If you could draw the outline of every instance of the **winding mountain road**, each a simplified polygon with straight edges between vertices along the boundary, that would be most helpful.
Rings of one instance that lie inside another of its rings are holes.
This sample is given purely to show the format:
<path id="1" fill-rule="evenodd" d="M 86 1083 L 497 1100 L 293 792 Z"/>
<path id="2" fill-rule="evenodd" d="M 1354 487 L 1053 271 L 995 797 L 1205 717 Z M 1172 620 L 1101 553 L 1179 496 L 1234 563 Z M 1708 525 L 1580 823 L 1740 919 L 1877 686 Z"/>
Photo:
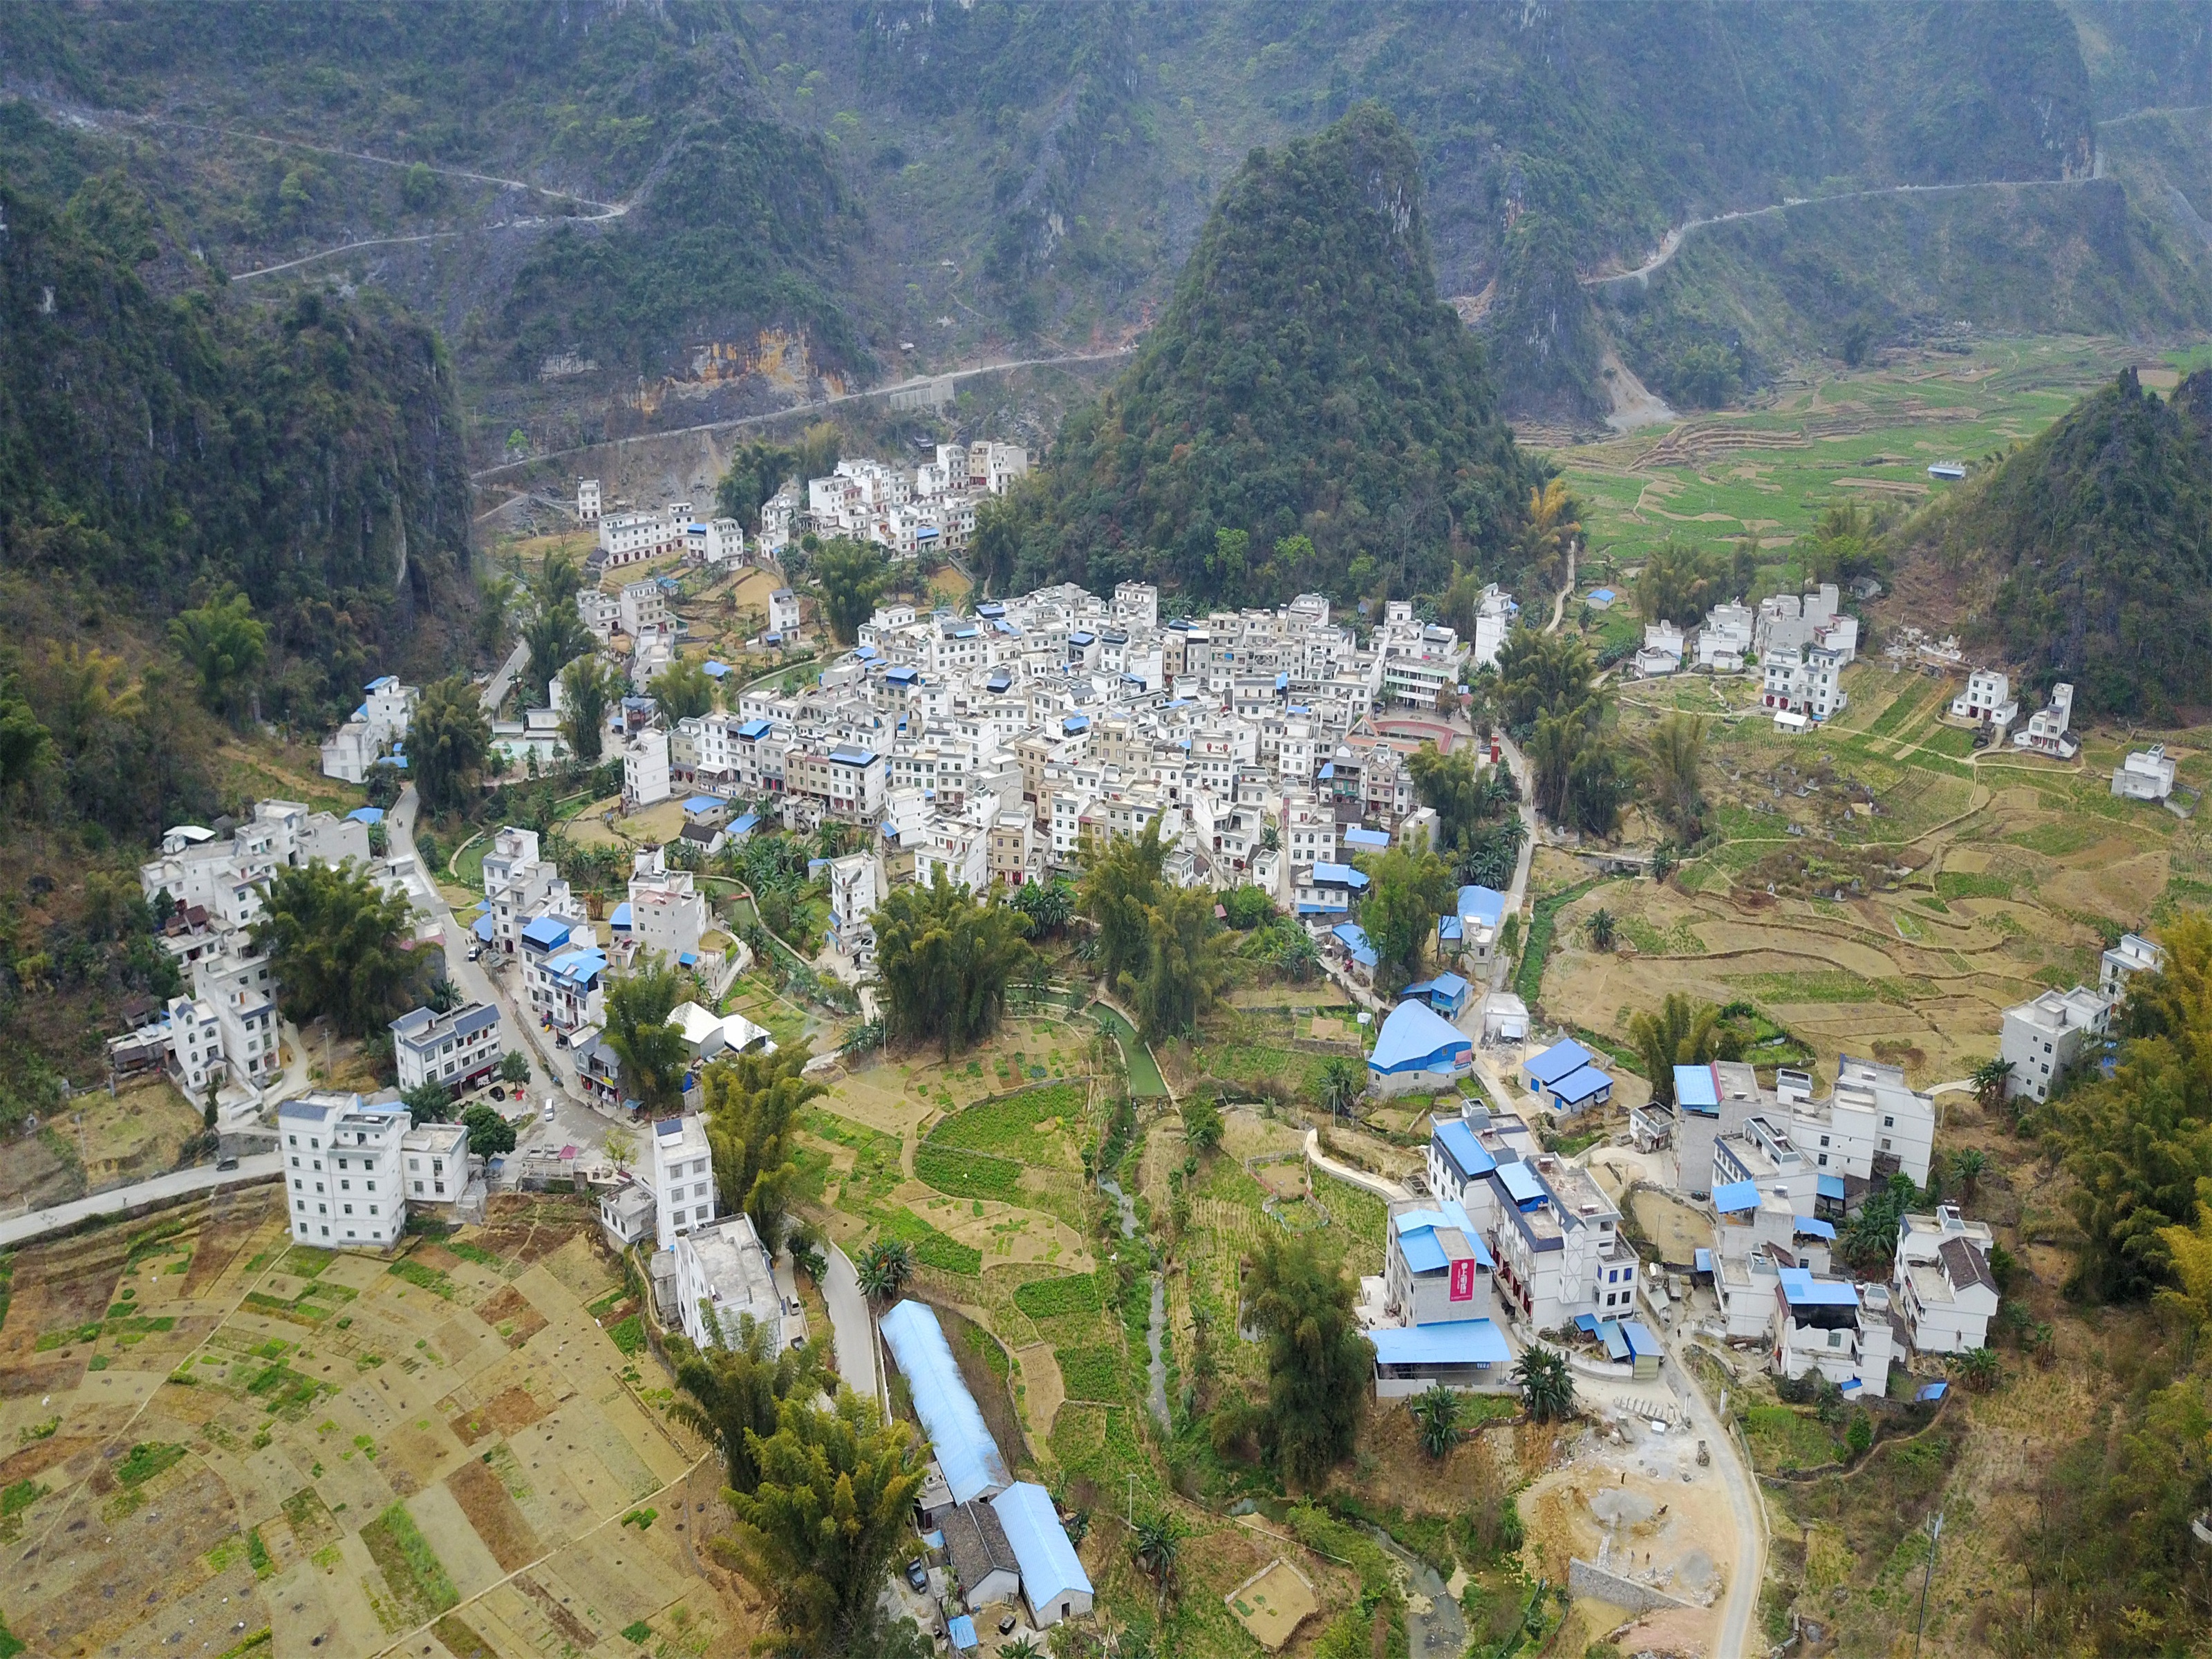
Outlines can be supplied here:
<path id="1" fill-rule="evenodd" d="M 1780 203 L 1688 220 L 1667 232 L 1657 248 L 1642 265 L 1627 271 L 1586 275 L 1578 278 L 1583 287 L 1601 287 L 1634 281 L 1642 286 L 1673 259 L 1692 232 L 1709 227 L 1785 213 L 1794 209 L 1892 196 L 1942 193 L 2004 187 L 2079 185 L 2102 175 L 2100 169 L 2083 177 L 2051 179 L 1997 179 L 1932 185 L 1901 185 L 1872 188 L 1813 198 L 1787 199 Z"/>

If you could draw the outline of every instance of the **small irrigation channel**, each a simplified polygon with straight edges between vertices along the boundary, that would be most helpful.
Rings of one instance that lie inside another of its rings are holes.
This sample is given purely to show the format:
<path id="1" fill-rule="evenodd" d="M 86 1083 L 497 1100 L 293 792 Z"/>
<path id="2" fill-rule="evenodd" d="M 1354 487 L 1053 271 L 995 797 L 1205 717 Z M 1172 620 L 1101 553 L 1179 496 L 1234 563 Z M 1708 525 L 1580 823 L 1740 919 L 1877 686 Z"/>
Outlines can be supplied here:
<path id="1" fill-rule="evenodd" d="M 1134 1099 L 1170 1097 L 1170 1091 L 1153 1054 L 1127 1019 L 1107 1003 L 1098 1002 L 1091 1006 L 1087 1014 L 1100 1026 L 1115 1037 L 1123 1054 L 1130 1095 Z"/>
<path id="2" fill-rule="evenodd" d="M 1407 1602 L 1407 1619 L 1409 1659 L 1457 1659 L 1466 1648 L 1467 1634 L 1463 1611 L 1442 1577 L 1430 1565 L 1406 1550 L 1386 1530 L 1370 1526 L 1368 1529 L 1376 1543 L 1404 1569 Z"/>
<path id="3" fill-rule="evenodd" d="M 1164 1275 L 1155 1270 L 1151 1275 L 1151 1295 L 1147 1340 L 1149 1353 L 1147 1403 L 1157 1425 L 1164 1434 L 1173 1432 L 1166 1395 L 1164 1345 L 1166 1313 Z M 1116 1202 L 1120 1213 L 1121 1234 L 1125 1240 L 1133 1241 L 1138 1235 L 1137 1218 L 1133 1201 L 1114 1178 L 1102 1176 L 1097 1184 Z"/>

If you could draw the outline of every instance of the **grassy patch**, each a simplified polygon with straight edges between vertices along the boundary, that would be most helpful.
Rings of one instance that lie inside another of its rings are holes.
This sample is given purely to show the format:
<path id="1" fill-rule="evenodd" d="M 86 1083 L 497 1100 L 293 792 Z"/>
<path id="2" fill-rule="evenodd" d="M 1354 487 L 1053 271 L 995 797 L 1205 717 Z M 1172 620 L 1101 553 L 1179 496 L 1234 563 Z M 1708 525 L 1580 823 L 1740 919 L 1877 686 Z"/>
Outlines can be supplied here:
<path id="1" fill-rule="evenodd" d="M 393 1263 L 386 1269 L 388 1273 L 449 1300 L 454 1297 L 455 1288 L 449 1276 L 442 1271 L 410 1260 L 403 1260 Z"/>
<path id="2" fill-rule="evenodd" d="M 257 1579 L 264 1579 L 272 1575 L 275 1570 L 274 1560 L 257 1526 L 248 1530 L 246 1535 L 246 1559 Z"/>
<path id="3" fill-rule="evenodd" d="M 1985 872 L 1942 872 L 1936 876 L 1936 892 L 1941 900 L 1950 901 L 1983 897 L 2009 899 L 2013 896 L 2014 884 L 2007 878 Z"/>
<path id="4" fill-rule="evenodd" d="M 658 1510 L 651 1507 L 641 1507 L 633 1510 L 623 1516 L 620 1523 L 623 1527 L 636 1526 L 641 1532 L 648 1529 L 659 1515 Z"/>
<path id="5" fill-rule="evenodd" d="M 50 1489 L 33 1479 L 26 1478 L 0 1490 L 0 1519 L 13 1517 L 47 1494 Z"/>
<path id="6" fill-rule="evenodd" d="M 1066 1399 L 1118 1403 L 1124 1397 L 1121 1383 L 1122 1356 L 1113 1349 L 1103 1347 L 1057 1348 L 1054 1352 L 1062 1376 Z"/>
<path id="7" fill-rule="evenodd" d="M 651 1638 L 653 1632 L 650 1626 L 645 1620 L 639 1620 L 624 1627 L 619 1633 L 623 1638 L 642 1646 Z"/>
<path id="8" fill-rule="evenodd" d="M 1832 1433 L 1810 1413 L 1786 1405 L 1749 1405 L 1739 1414 L 1757 1467 L 1765 1469 L 1799 1469 L 1821 1467 L 1841 1461 L 1842 1447 Z"/>
<path id="9" fill-rule="evenodd" d="M 927 1145 L 983 1153 L 1017 1163 L 1073 1168 L 1076 1163 L 1055 1128 L 1040 1128 L 1040 1125 L 1062 1125 L 1082 1117 L 1088 1092 L 1082 1084 L 1064 1083 L 987 1099 L 944 1119 L 929 1132 Z"/>
<path id="10" fill-rule="evenodd" d="M 34 1341 L 34 1352 L 49 1352 L 73 1343 L 95 1341 L 102 1330 L 100 1322 L 94 1322 L 80 1326 L 42 1333 Z"/>
<path id="11" fill-rule="evenodd" d="M 1729 981 L 1767 1003 L 1856 1003 L 1903 1000 L 1893 994 L 1890 981 L 1871 980 L 1844 969 L 1826 969 L 1740 975 Z"/>
<path id="12" fill-rule="evenodd" d="M 360 1536 L 394 1596 L 404 1605 L 407 1624 L 418 1623 L 459 1604 L 458 1591 L 402 1502 L 395 1502 L 361 1531 Z"/>
<path id="13" fill-rule="evenodd" d="M 918 1263 L 951 1273 L 971 1276 L 981 1273 L 981 1251 L 951 1238 L 909 1209 L 902 1208 L 882 1218 L 882 1233 L 908 1243 Z"/>
<path id="14" fill-rule="evenodd" d="M 1066 1274 L 1028 1281 L 1017 1287 L 1012 1297 L 1017 1308 L 1034 1319 L 1041 1320 L 1098 1311 L 1101 1304 L 1097 1279 L 1092 1274 Z"/>
<path id="15" fill-rule="evenodd" d="M 1538 1004 L 1545 964 L 1555 937 L 1558 915 L 1563 908 L 1609 878 L 1591 878 L 1535 902 L 1524 948 L 1514 977 L 1514 990 L 1532 1009 Z"/>
<path id="16" fill-rule="evenodd" d="M 116 1465 L 114 1472 L 118 1481 L 127 1489 L 138 1487 L 173 1466 L 185 1455 L 186 1447 L 178 1444 L 165 1443 L 141 1443 L 133 1445 L 127 1455 Z"/>
<path id="17" fill-rule="evenodd" d="M 988 1199 L 1012 1203 L 1020 1201 L 1023 1164 L 1007 1158 L 935 1144 L 933 1138 L 917 1150 L 915 1166 L 918 1179 L 951 1196 Z"/>
<path id="18" fill-rule="evenodd" d="M 331 1385 L 293 1370 L 280 1360 L 262 1369 L 245 1385 L 248 1395 L 261 1400 L 267 1412 L 296 1421 L 320 1395 L 337 1391 Z"/>
<path id="19" fill-rule="evenodd" d="M 608 1328 L 608 1335 L 618 1350 L 626 1356 L 635 1355 L 645 1346 L 647 1340 L 641 1316 L 633 1313 Z"/>

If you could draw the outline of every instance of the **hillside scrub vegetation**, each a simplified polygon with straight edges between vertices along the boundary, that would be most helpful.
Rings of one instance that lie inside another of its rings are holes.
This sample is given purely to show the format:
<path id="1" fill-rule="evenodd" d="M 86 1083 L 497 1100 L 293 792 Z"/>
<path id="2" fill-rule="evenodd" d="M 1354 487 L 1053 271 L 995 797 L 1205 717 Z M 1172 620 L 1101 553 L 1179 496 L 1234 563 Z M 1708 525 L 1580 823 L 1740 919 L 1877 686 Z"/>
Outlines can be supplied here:
<path id="1" fill-rule="evenodd" d="M 2192 373 L 2164 400 L 2145 391 L 2131 368 L 1977 478 L 1907 523 L 1896 533 L 1901 556 L 1923 556 L 1963 584 L 1976 603 L 1969 630 L 2022 664 L 2034 683 L 2072 682 L 2081 709 L 2127 716 L 2157 715 L 2203 700 L 2212 687 L 2212 370 Z"/>

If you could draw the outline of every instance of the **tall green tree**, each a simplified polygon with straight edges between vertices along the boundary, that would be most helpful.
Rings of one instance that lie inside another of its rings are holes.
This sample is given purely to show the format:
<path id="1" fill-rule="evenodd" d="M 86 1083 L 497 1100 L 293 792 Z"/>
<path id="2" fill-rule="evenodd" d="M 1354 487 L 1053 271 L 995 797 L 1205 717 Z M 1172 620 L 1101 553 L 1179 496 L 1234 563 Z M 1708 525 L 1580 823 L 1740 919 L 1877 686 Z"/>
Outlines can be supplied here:
<path id="1" fill-rule="evenodd" d="M 1517 731 L 1532 729 L 1540 715 L 1565 714 L 1589 702 L 1594 688 L 1595 670 L 1581 639 L 1566 634 L 1546 635 L 1524 625 L 1514 628 L 1501 647 L 1498 663 L 1500 699 L 1508 725 Z"/>
<path id="2" fill-rule="evenodd" d="M 781 1048 L 774 1054 L 750 1053 L 711 1062 L 700 1075 L 703 1109 L 721 1214 L 746 1213 L 771 1255 L 781 1248 L 787 1232 L 791 1188 L 799 1174 L 793 1133 L 799 1107 L 826 1091 L 825 1086 L 802 1075 L 811 1049 L 804 1043 Z"/>
<path id="3" fill-rule="evenodd" d="M 837 643 L 848 646 L 855 641 L 859 627 L 871 617 L 889 579 L 889 566 L 881 550 L 872 544 L 836 538 L 823 544 L 812 560 L 813 576 L 822 592 L 824 617 Z"/>
<path id="4" fill-rule="evenodd" d="M 1735 596 L 1727 590 L 1731 568 L 1725 559 L 1705 550 L 1669 539 L 1650 551 L 1632 589 L 1639 613 L 1646 622 L 1668 621 L 1686 628 L 1698 622 L 1714 605 Z"/>
<path id="5" fill-rule="evenodd" d="M 210 711 L 234 722 L 242 717 L 267 656 L 267 629 L 254 617 L 252 603 L 243 593 L 234 594 L 181 612 L 170 623 L 169 635 L 172 645 L 196 676 L 201 702 Z"/>
<path id="6" fill-rule="evenodd" d="M 799 462 L 798 450 L 770 441 L 753 441 L 739 444 L 732 453 L 728 466 L 717 486 L 716 501 L 720 515 L 738 520 L 749 535 L 758 532 L 760 507 L 777 493 L 785 479 L 794 477 Z"/>
<path id="7" fill-rule="evenodd" d="M 1424 848 L 1397 846 L 1361 860 L 1370 882 L 1360 905 L 1360 921 L 1380 960 L 1412 979 L 1419 974 L 1426 944 L 1433 938 L 1438 919 L 1455 902 L 1455 892 L 1451 871 L 1441 858 Z"/>
<path id="8" fill-rule="evenodd" d="M 703 659 L 686 659 L 672 664 L 651 682 L 652 693 L 664 718 L 672 725 L 680 720 L 704 715 L 714 709 L 715 702 L 715 683 L 707 672 Z"/>
<path id="9" fill-rule="evenodd" d="M 1075 912 L 1076 896 L 1074 888 L 1064 877 L 1054 876 L 1048 880 L 1026 883 L 1013 890 L 1010 902 L 1030 920 L 1032 939 L 1055 936 L 1064 931 Z"/>
<path id="10" fill-rule="evenodd" d="M 460 1118 L 469 1134 L 468 1149 L 471 1153 L 489 1158 L 502 1156 L 513 1151 L 517 1142 L 517 1131 L 494 1106 L 481 1102 L 466 1108 Z"/>
<path id="11" fill-rule="evenodd" d="M 427 686 L 413 714 L 406 743 L 410 772 L 424 806 L 434 813 L 456 810 L 464 805 L 477 781 L 490 752 L 490 726 L 476 688 L 458 674 Z"/>
<path id="12" fill-rule="evenodd" d="M 890 1565 L 906 1543 L 909 1510 L 924 1482 L 925 1466 L 911 1428 L 902 1422 L 884 1423 L 874 1405 L 841 1388 L 833 1409 L 823 1409 L 795 1394 L 779 1401 L 774 1434 L 746 1433 L 759 1479 L 750 1492 L 733 1487 L 724 1494 L 736 1517 L 733 1531 L 709 1546 L 715 1558 L 744 1575 L 776 1607 L 776 1626 L 768 1639 L 773 1650 L 811 1659 L 863 1649 L 879 1618 L 878 1603 Z"/>
<path id="13" fill-rule="evenodd" d="M 1629 1040 L 1641 1058 L 1651 1082 L 1654 1103 L 1672 1107 L 1674 1103 L 1674 1066 L 1741 1059 L 1744 1048 L 1741 1033 L 1722 1019 L 1718 1008 L 1709 1003 L 1698 1005 L 1685 994 L 1668 994 L 1657 1011 L 1635 1013 L 1629 1022 Z"/>
<path id="14" fill-rule="evenodd" d="M 672 1340 L 678 1388 L 683 1396 L 669 1406 L 669 1416 L 720 1447 L 729 1488 L 751 1493 L 761 1479 L 754 1443 L 777 1432 L 781 1402 L 817 1392 L 823 1382 L 818 1349 L 811 1345 L 785 1348 L 780 1354 L 770 1328 L 748 1314 L 740 1314 L 719 1331 L 719 1340 L 702 1350 L 678 1338 Z"/>
<path id="15" fill-rule="evenodd" d="M 878 1238 L 865 1249 L 854 1265 L 856 1282 L 866 1296 L 879 1305 L 892 1300 L 913 1275 L 915 1262 L 911 1247 L 903 1240 L 887 1237 Z"/>
<path id="16" fill-rule="evenodd" d="M 571 663 L 561 674 L 564 708 L 563 730 L 574 757 L 586 766 L 596 765 L 601 758 L 607 726 L 607 716 L 623 691 L 623 678 L 614 667 L 595 655 L 586 655 Z"/>
<path id="17" fill-rule="evenodd" d="M 622 1080 L 651 1117 L 666 1116 L 680 1109 L 689 1057 L 680 1030 L 669 1024 L 669 1016 L 683 996 L 684 982 L 674 969 L 648 957 L 634 973 L 613 981 L 605 994 L 605 1039 L 620 1059 Z"/>
<path id="18" fill-rule="evenodd" d="M 1352 1450 L 1372 1374 L 1375 1351 L 1357 1327 L 1354 1287 L 1334 1257 L 1326 1255 L 1313 1235 L 1262 1237 L 1242 1290 L 1242 1322 L 1260 1333 L 1266 1353 L 1268 1394 L 1262 1433 L 1288 1482 L 1316 1487 Z"/>
<path id="19" fill-rule="evenodd" d="M 1541 1423 L 1563 1421 L 1573 1416 L 1578 1407 L 1572 1375 L 1563 1355 L 1540 1343 L 1532 1343 L 1514 1366 L 1512 1375 L 1520 1384 L 1523 1407 L 1532 1421 Z"/>
<path id="20" fill-rule="evenodd" d="M 1408 1401 L 1408 1410 L 1417 1422 L 1424 1450 L 1432 1458 L 1440 1460 L 1447 1456 L 1459 1439 L 1460 1396 L 1440 1381 Z"/>
<path id="21" fill-rule="evenodd" d="M 523 625 L 522 634 L 530 653 L 523 672 L 525 693 L 532 702 L 550 697 L 550 683 L 567 665 L 593 650 L 595 641 L 581 618 L 571 595 L 550 605 L 541 598 Z"/>
<path id="22" fill-rule="evenodd" d="M 894 888 L 872 918 L 877 938 L 878 975 L 887 1027 L 892 1035 L 912 1041 L 938 1041 L 947 1057 L 994 1029 L 1004 1007 L 1006 987 L 1034 957 L 1023 936 L 1029 924 L 1021 912 L 996 897 L 980 904 L 966 885 L 946 879 L 940 867 L 927 887 L 915 884 Z"/>
<path id="23" fill-rule="evenodd" d="M 1145 951 L 1139 968 L 1121 976 L 1120 988 L 1130 998 L 1147 1038 L 1188 1031 L 1229 980 L 1229 957 L 1236 943 L 1214 915 L 1215 898 L 1210 888 L 1168 888 L 1147 908 Z"/>
<path id="24" fill-rule="evenodd" d="M 27 782 L 52 747 L 51 730 L 39 720 L 32 705 L 13 677 L 0 673 L 0 799 Z"/>
<path id="25" fill-rule="evenodd" d="M 1700 768 L 1708 729 L 1703 717 L 1677 711 L 1663 717 L 1652 729 L 1645 743 L 1649 757 L 1648 797 L 1656 815 L 1672 828 L 1686 844 L 1696 841 L 1702 833 L 1704 808 Z"/>
<path id="26" fill-rule="evenodd" d="M 1140 964 L 1149 943 L 1148 909 L 1158 901 L 1165 854 L 1156 818 L 1137 837 L 1110 840 L 1103 846 L 1086 837 L 1078 853 L 1083 872 L 1079 890 L 1079 908 L 1097 927 L 1097 965 L 1102 976 L 1111 985 Z"/>
<path id="27" fill-rule="evenodd" d="M 279 868 L 269 882 L 261 915 L 248 930 L 257 949 L 266 952 L 285 1012 L 297 1022 L 328 1017 L 341 1034 L 359 1036 L 378 1031 L 404 1011 L 422 980 L 422 964 L 410 949 L 412 909 L 404 894 L 386 894 L 367 872 L 349 862 L 336 867 L 317 861 L 302 867 Z"/>

